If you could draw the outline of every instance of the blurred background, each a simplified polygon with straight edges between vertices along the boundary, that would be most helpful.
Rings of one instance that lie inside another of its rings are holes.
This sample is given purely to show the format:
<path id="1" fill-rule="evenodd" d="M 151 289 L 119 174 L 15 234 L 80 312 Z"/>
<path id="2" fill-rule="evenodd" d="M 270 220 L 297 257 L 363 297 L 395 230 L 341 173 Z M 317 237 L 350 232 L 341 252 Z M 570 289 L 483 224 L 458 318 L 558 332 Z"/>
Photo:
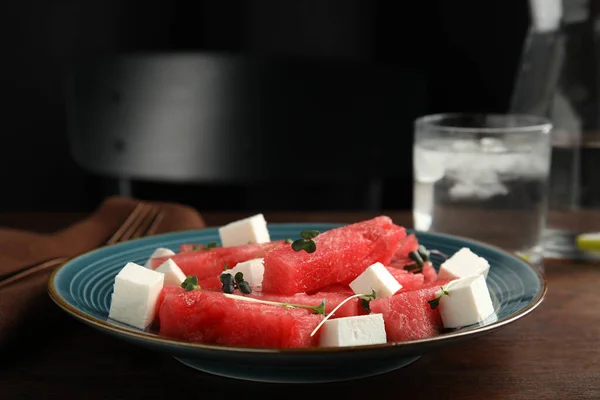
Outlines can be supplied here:
<path id="1" fill-rule="evenodd" d="M 2 115 L 4 140 L 0 162 L 3 190 L 0 199 L 0 210 L 84 211 L 94 208 L 107 194 L 120 193 L 147 199 L 179 201 L 203 210 L 358 209 L 411 209 L 413 121 L 416 116 L 438 112 L 507 112 L 529 19 L 529 6 L 524 0 L 439 0 L 400 2 L 357 0 L 250 1 L 208 0 L 191 2 L 159 0 L 141 2 L 108 0 L 23 1 L 6 3 L 3 9 Z"/>

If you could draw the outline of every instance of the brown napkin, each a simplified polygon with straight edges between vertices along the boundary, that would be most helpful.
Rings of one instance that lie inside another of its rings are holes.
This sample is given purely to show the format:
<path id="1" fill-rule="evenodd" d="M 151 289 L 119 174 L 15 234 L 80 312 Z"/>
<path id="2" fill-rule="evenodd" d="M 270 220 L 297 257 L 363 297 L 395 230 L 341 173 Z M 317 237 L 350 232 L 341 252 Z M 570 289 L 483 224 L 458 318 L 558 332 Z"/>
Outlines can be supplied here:
<path id="1" fill-rule="evenodd" d="M 0 348 L 7 344 L 10 338 L 26 334 L 28 329 L 39 328 L 50 321 L 46 319 L 59 310 L 52 303 L 47 294 L 46 287 L 49 276 L 56 267 L 46 268 L 30 274 L 22 278 L 3 285 L 6 278 L 42 262 L 58 257 L 72 257 L 102 246 L 119 228 L 139 203 L 137 200 L 120 197 L 110 197 L 103 202 L 96 211 L 87 218 L 63 230 L 50 235 L 0 228 Z M 184 205 L 169 203 L 152 203 L 160 208 L 163 217 L 157 222 L 155 233 L 160 233 L 201 228 L 205 226 L 203 218 L 193 209 Z"/>

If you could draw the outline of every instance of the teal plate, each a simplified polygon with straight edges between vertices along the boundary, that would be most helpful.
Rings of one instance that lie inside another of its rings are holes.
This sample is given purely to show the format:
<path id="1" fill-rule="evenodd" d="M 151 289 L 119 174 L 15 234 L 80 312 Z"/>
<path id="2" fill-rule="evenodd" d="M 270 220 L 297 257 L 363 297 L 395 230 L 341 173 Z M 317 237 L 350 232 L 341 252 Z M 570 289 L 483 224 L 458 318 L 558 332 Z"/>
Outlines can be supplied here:
<path id="1" fill-rule="evenodd" d="M 451 254 L 465 246 L 489 261 L 490 267 L 487 282 L 497 313 L 481 323 L 446 332 L 434 337 L 418 340 L 377 345 L 335 348 L 285 349 L 265 349 L 230 347 L 186 342 L 162 337 L 150 329 L 140 330 L 108 319 L 113 282 L 116 275 L 126 263 L 132 261 L 143 265 L 156 247 L 165 247 L 177 251 L 181 243 L 203 243 L 219 241 L 218 229 L 212 228 L 153 236 L 104 247 L 80 256 L 66 263 L 53 273 L 48 284 L 49 295 L 55 303 L 69 314 L 94 328 L 137 345 L 168 354 L 188 366 L 206 372 L 226 377 L 267 382 L 328 382 L 360 378 L 388 372 L 412 363 L 422 355 L 441 347 L 497 329 L 526 315 L 540 304 L 546 294 L 546 283 L 541 273 L 520 258 L 485 244 L 447 235 L 417 232 L 419 242 L 428 248 Z M 317 223 L 313 224 L 270 224 L 269 228 L 272 240 L 297 236 L 302 230 L 315 229 L 322 232 L 340 226 L 339 224 Z M 443 260 L 432 254 L 432 260 L 436 266 Z"/>

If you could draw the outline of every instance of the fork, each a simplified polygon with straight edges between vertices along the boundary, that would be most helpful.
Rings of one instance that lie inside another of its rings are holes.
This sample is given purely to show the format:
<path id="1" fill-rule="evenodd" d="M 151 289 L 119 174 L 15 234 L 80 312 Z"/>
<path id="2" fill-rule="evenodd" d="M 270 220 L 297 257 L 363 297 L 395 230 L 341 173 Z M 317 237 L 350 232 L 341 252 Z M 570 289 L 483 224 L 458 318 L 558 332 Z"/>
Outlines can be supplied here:
<path id="1" fill-rule="evenodd" d="M 110 245 L 145 236 L 154 234 L 158 225 L 163 217 L 163 213 L 157 206 L 141 203 L 139 203 L 123 223 L 105 243 L 106 245 Z M 41 270 L 62 264 L 73 257 L 56 257 L 33 265 L 25 268 L 18 272 L 0 281 L 0 288 L 8 285 L 13 282 L 30 275 Z"/>

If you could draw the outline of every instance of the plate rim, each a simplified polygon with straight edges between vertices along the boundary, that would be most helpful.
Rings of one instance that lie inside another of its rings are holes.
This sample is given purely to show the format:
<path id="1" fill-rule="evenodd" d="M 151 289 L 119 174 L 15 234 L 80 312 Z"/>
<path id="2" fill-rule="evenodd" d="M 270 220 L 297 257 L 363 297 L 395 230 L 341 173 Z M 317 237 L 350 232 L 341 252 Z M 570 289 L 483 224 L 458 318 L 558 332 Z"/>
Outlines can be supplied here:
<path id="1" fill-rule="evenodd" d="M 136 242 L 172 236 L 180 234 L 215 230 L 219 227 L 208 226 L 204 228 L 176 231 L 138 238 L 119 243 L 103 246 L 81 254 L 63 263 L 52 271 L 47 283 L 47 292 L 52 301 L 65 312 L 80 321 L 106 332 L 145 342 L 149 341 L 157 345 L 177 347 L 188 350 L 221 352 L 229 354 L 238 353 L 301 355 L 317 354 L 321 355 L 396 348 L 409 348 L 427 344 L 436 344 L 490 332 L 509 324 L 527 315 L 539 306 L 547 295 L 548 285 L 544 274 L 536 267 L 527 261 L 518 257 L 499 247 L 473 239 L 460 236 L 441 233 L 420 231 L 406 228 L 407 233 L 412 233 L 468 242 L 498 252 L 503 255 L 513 259 L 526 266 L 534 273 L 540 284 L 540 289 L 526 307 L 503 320 L 493 322 L 487 325 L 468 328 L 425 338 L 406 341 L 369 345 L 337 347 L 284 348 L 258 348 L 217 345 L 194 342 L 164 337 L 154 333 L 117 325 L 93 316 L 80 310 L 61 296 L 56 287 L 56 277 L 64 268 L 80 259 L 102 251 L 106 249 Z M 326 225 L 331 229 L 342 226 L 349 225 L 351 223 L 307 222 L 293 222 L 291 223 L 270 223 L 269 226 L 286 227 L 313 225 Z"/>

